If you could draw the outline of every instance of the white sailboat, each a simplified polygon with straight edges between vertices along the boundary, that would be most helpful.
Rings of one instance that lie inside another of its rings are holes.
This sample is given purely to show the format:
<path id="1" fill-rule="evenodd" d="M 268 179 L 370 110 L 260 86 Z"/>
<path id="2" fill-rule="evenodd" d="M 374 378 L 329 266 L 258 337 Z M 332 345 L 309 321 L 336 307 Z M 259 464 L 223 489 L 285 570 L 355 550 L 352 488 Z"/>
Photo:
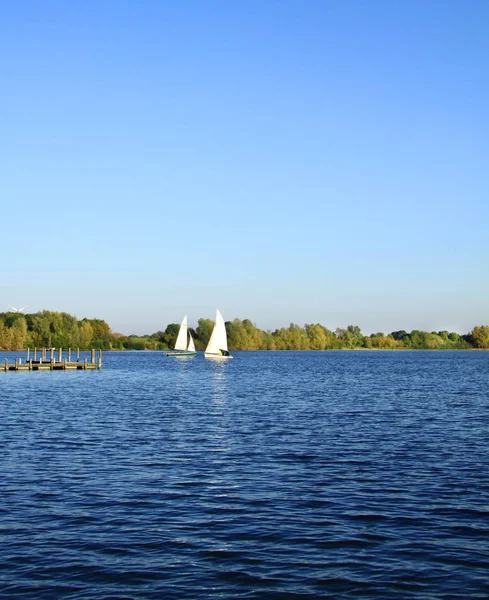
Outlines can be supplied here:
<path id="1" fill-rule="evenodd" d="M 205 352 L 205 358 L 216 358 L 223 359 L 234 358 L 229 354 L 227 341 L 227 337 L 224 320 L 219 310 L 216 310 L 216 318 L 215 325 Z"/>
<path id="2" fill-rule="evenodd" d="M 166 356 L 176 357 L 181 356 L 192 356 L 196 355 L 195 347 L 193 339 L 188 329 L 187 318 L 186 314 L 180 326 L 179 332 L 176 340 L 174 350 L 167 353 L 166 352 Z M 188 341 L 188 336 L 190 336 L 190 340 Z"/>

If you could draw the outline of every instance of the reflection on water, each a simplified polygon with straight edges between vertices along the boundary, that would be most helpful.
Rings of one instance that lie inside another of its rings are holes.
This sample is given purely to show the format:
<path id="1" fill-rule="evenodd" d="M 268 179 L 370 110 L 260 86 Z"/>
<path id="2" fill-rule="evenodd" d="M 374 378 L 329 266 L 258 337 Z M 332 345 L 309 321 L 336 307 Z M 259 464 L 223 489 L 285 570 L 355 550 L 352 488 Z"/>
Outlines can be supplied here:
<path id="1" fill-rule="evenodd" d="M 210 360 L 210 369 L 211 391 L 211 396 L 214 406 L 222 406 L 228 401 L 228 380 L 229 372 L 231 368 L 229 360 Z"/>

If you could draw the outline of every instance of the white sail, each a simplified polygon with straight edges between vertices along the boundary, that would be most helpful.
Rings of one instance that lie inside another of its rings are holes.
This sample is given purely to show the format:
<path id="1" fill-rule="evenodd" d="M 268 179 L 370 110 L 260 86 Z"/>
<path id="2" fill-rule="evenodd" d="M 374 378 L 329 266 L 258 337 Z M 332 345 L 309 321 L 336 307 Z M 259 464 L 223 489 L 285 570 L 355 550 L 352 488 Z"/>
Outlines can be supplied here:
<path id="1" fill-rule="evenodd" d="M 188 345 L 187 351 L 191 352 L 195 352 L 195 348 L 194 341 L 191 335 L 191 334 L 189 330 L 188 334 L 190 338 Z"/>
<path id="2" fill-rule="evenodd" d="M 187 333 L 188 329 L 187 322 L 187 314 L 182 321 L 177 338 L 174 349 L 177 350 L 186 350 L 187 346 Z"/>
<path id="3" fill-rule="evenodd" d="M 216 355 L 220 355 L 222 350 L 227 351 L 228 349 L 226 331 L 225 327 L 224 320 L 219 310 L 216 310 L 216 322 L 206 349 L 204 354 Z"/>

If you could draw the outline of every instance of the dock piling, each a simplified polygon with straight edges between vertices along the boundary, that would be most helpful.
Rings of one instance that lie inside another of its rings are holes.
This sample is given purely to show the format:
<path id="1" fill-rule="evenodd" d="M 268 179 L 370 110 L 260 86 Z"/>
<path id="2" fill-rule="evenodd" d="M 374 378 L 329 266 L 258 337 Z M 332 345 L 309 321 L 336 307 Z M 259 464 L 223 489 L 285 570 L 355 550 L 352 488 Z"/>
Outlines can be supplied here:
<path id="1" fill-rule="evenodd" d="M 75 370 L 79 369 L 86 370 L 90 370 L 101 369 L 102 363 L 102 350 L 97 351 L 94 349 L 91 350 L 91 361 L 87 356 L 83 360 L 71 361 L 71 347 L 68 351 L 67 355 L 63 356 L 63 349 L 45 348 L 41 348 L 38 359 L 37 347 L 33 349 L 33 354 L 28 347 L 26 350 L 25 361 L 21 358 L 15 358 L 12 364 L 6 357 L 0 364 L 0 371 L 20 371 L 59 370 Z M 79 348 L 76 353 L 79 360 Z M 49 357 L 46 356 L 49 351 Z"/>

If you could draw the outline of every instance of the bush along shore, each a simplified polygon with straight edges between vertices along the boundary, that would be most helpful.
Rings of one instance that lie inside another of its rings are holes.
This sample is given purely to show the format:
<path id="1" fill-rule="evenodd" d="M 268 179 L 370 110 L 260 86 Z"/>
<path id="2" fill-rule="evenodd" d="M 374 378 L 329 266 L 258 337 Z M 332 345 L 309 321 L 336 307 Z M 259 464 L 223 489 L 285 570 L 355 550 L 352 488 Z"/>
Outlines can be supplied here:
<path id="1" fill-rule="evenodd" d="M 319 324 L 307 324 L 303 326 L 292 324 L 288 327 L 270 331 L 261 330 L 249 320 L 236 319 L 226 322 L 229 348 L 233 350 L 312 350 L 357 349 L 489 349 L 489 325 L 476 326 L 466 335 L 446 331 L 430 332 L 415 330 L 408 332 L 401 330 L 386 334 L 381 332 L 363 336 L 359 326 L 353 325 L 333 331 Z M 0 350 L 18 350 L 26 348 L 54 347 L 111 350 L 165 350 L 174 346 L 180 324 L 171 323 L 163 330 L 143 336 L 131 335 L 127 336 L 113 332 L 105 321 L 100 319 L 79 319 L 64 312 L 42 311 L 34 314 L 0 313 Z M 198 350 L 205 349 L 214 325 L 213 320 L 200 318 L 196 329 L 190 329 Z"/>

